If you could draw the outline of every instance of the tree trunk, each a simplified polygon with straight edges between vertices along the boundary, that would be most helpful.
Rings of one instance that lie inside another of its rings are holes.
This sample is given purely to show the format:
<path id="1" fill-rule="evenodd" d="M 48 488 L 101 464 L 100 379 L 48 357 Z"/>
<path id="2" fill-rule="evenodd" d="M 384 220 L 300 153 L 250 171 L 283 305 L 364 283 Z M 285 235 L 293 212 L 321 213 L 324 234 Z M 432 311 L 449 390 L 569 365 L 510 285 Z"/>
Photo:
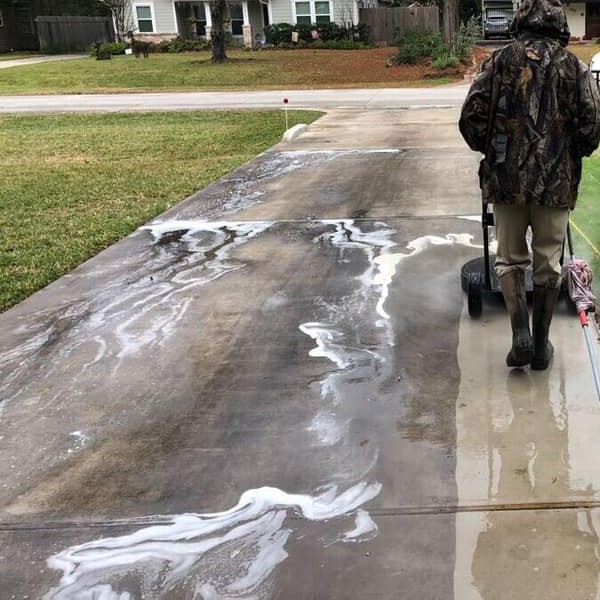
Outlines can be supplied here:
<path id="1" fill-rule="evenodd" d="M 210 2 L 210 6 L 212 22 L 211 30 L 212 52 L 212 61 L 214 62 L 221 63 L 228 59 L 225 52 L 225 32 L 224 25 L 226 9 L 226 0 L 214 0 Z"/>
<path id="2" fill-rule="evenodd" d="M 450 42 L 452 37 L 458 28 L 459 14 L 459 4 L 458 0 L 443 0 L 442 4 L 443 10 L 442 19 L 443 17 L 443 34 L 445 42 Z"/>

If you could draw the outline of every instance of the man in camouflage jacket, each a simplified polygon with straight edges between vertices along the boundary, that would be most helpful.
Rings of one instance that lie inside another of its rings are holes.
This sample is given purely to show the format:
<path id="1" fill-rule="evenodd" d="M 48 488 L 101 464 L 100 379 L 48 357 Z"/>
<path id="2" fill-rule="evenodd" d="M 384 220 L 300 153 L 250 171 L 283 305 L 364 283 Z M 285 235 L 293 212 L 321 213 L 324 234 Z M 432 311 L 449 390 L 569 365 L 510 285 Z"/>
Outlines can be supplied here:
<path id="1" fill-rule="evenodd" d="M 471 148 L 484 154 L 479 173 L 484 203 L 493 203 L 498 247 L 495 268 L 511 320 L 513 343 L 506 360 L 508 367 L 520 367 L 530 364 L 532 369 L 546 369 L 553 354 L 548 332 L 559 291 L 561 269 L 559 264 L 569 213 L 575 206 L 581 174 L 581 159 L 594 151 L 600 140 L 600 96 L 597 85 L 585 65 L 566 49 L 570 34 L 563 8 L 558 0 L 523 0 L 510 28 L 515 40 L 485 61 L 469 92 L 463 107 L 459 124 L 461 133 Z M 524 274 L 530 262 L 525 233 L 529 226 L 532 230 L 533 275 L 534 287 L 533 310 L 533 338 L 530 333 Z"/>

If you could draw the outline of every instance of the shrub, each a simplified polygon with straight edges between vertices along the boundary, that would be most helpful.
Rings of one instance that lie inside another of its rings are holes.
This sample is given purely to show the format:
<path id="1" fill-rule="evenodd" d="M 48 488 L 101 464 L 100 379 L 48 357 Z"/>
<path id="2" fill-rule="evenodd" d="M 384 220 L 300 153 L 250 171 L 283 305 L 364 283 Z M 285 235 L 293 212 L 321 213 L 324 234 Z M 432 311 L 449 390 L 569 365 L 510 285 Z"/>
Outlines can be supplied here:
<path id="1" fill-rule="evenodd" d="M 356 39 L 364 44 L 368 44 L 369 40 L 369 26 L 363 23 L 359 23 L 357 26 L 353 27 L 354 39 Z"/>
<path id="2" fill-rule="evenodd" d="M 398 64 L 415 64 L 420 56 L 418 50 L 415 46 L 409 45 L 402 45 L 398 50 L 394 58 L 394 62 Z"/>
<path id="3" fill-rule="evenodd" d="M 329 22 L 331 23 L 322 24 L 317 27 L 318 32 L 321 39 L 326 42 L 334 40 L 348 39 L 349 35 L 348 30 L 344 27 L 340 27 L 336 22 Z"/>
<path id="4" fill-rule="evenodd" d="M 124 54 L 125 49 L 129 47 L 127 43 L 121 42 L 114 42 L 110 43 L 96 43 L 91 46 L 89 50 L 89 55 L 98 59 L 100 54 L 104 57 L 108 56 Z"/>
<path id="5" fill-rule="evenodd" d="M 398 46 L 398 52 L 395 58 L 395 62 L 399 64 L 414 64 L 421 58 L 430 57 L 436 54 L 439 54 L 444 44 L 441 34 L 421 31 L 410 31 L 402 33 L 397 32 L 394 39 L 394 43 Z"/>
<path id="6" fill-rule="evenodd" d="M 125 53 L 125 49 L 129 46 L 126 42 L 112 42 L 114 43 L 109 43 L 102 45 L 110 51 L 111 55 L 121 55 Z"/>
<path id="7" fill-rule="evenodd" d="M 461 23 L 459 28 L 452 37 L 450 44 L 450 48 L 455 57 L 463 61 L 469 58 L 471 53 L 472 48 L 481 34 L 481 25 L 480 18 L 473 16 L 465 23 Z"/>
<path id="8" fill-rule="evenodd" d="M 169 53 L 195 52 L 208 50 L 210 45 L 208 41 L 200 40 L 186 39 L 179 36 L 171 40 L 162 41 L 156 45 L 156 49 L 158 52 Z"/>
<path id="9" fill-rule="evenodd" d="M 433 66 L 441 70 L 451 67 L 456 67 L 459 61 L 457 57 L 450 53 L 442 53 L 436 58 L 432 62 Z"/>
<path id="10" fill-rule="evenodd" d="M 314 28 L 312 25 L 302 24 L 296 24 L 294 27 L 294 31 L 298 32 L 299 36 L 299 40 L 304 42 L 309 43 L 313 41 L 312 33 L 311 33 Z"/>
<path id="11" fill-rule="evenodd" d="M 265 38 L 267 43 L 277 46 L 283 42 L 286 43 L 291 43 L 291 35 L 294 28 L 290 23 L 278 23 L 277 24 L 269 25 L 264 28 Z"/>
<path id="12" fill-rule="evenodd" d="M 332 40 L 326 43 L 326 47 L 330 49 L 341 50 L 351 50 L 369 48 L 368 44 L 363 43 L 363 42 L 346 39 L 340 40 Z"/>

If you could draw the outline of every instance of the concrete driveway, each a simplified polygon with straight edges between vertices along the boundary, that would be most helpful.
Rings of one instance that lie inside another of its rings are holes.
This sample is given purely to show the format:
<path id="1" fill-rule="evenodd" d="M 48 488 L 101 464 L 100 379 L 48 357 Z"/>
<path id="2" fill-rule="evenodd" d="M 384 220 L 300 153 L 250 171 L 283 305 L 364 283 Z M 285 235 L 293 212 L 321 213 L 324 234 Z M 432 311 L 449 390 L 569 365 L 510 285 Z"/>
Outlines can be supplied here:
<path id="1" fill-rule="evenodd" d="M 503 363 L 510 338 L 505 310 L 491 297 L 480 320 L 468 318 L 460 282 L 460 265 L 481 254 L 476 158 L 458 138 L 456 109 L 428 110 L 331 111 L 292 144 L 281 144 L 201 192 L 0 317 L 0 453 L 0 577 L 3 598 L 339 599 L 597 599 L 599 574 L 600 413 L 578 321 L 561 305 L 552 326 L 557 355 L 549 372 L 509 371 Z"/>

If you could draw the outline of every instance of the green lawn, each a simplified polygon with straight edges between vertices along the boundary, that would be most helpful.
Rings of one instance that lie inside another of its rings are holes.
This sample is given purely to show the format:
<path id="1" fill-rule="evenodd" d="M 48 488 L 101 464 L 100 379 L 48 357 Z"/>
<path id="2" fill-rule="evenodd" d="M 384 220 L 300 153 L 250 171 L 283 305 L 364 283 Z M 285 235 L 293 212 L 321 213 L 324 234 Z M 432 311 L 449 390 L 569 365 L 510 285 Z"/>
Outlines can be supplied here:
<path id="1" fill-rule="evenodd" d="M 361 50 L 342 51 L 334 50 L 274 50 L 258 51 L 228 50 L 230 60 L 224 64 L 212 64 L 210 52 L 170 54 L 166 53 L 152 53 L 148 59 L 136 59 L 131 56 L 115 56 L 109 61 L 98 61 L 90 57 L 65 61 L 48 62 L 0 70 L 0 94 L 92 93 L 133 91 L 137 92 L 163 90 L 176 91 L 209 90 L 229 90 L 311 88 L 326 88 L 437 85 L 452 81 L 447 76 L 424 81 L 418 67 L 413 65 L 389 68 L 385 64 L 394 52 L 394 48 L 373 48 Z"/>
<path id="2" fill-rule="evenodd" d="M 255 112 L 204 112 L 54 116 L 0 116 L 0 146 L 3 150 L 0 174 L 0 312 L 7 309 L 194 192 L 250 159 L 279 140 L 286 125 L 282 111 Z M 290 125 L 316 120 L 321 113 L 289 111 Z"/>

